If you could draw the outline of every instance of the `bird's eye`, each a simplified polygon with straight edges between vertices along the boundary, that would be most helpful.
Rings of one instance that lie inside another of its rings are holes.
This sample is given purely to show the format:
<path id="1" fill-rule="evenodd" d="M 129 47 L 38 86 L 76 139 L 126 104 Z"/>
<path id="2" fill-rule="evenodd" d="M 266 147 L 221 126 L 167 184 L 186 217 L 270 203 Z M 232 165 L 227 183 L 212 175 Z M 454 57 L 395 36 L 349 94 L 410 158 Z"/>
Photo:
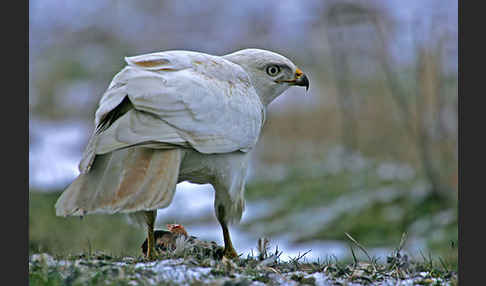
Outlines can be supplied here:
<path id="1" fill-rule="evenodd" d="M 280 71 L 281 70 L 279 66 L 275 65 L 271 65 L 267 67 L 266 71 L 268 75 L 272 76 L 276 76 Z"/>

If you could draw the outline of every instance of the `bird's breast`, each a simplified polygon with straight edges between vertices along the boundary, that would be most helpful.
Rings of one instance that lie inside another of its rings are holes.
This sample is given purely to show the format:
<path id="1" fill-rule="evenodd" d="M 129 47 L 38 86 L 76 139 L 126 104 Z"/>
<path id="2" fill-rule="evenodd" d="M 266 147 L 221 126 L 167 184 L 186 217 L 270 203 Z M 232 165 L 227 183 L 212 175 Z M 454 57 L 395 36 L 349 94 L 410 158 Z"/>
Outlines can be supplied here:
<path id="1" fill-rule="evenodd" d="M 187 181 L 199 184 L 213 184 L 217 182 L 229 181 L 226 183 L 230 183 L 235 174 L 239 174 L 246 171 L 249 154 L 238 151 L 220 154 L 205 154 L 192 150 L 186 150 L 179 170 L 179 175 L 178 182 Z"/>

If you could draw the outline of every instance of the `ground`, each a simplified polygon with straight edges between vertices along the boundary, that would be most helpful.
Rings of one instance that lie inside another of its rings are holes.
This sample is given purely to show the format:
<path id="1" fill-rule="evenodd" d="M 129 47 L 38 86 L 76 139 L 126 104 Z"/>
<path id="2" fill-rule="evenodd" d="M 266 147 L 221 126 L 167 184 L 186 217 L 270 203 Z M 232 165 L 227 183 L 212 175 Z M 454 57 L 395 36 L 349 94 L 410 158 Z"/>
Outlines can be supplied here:
<path id="1" fill-rule="evenodd" d="M 142 257 L 114 257 L 100 252 L 89 255 L 84 254 L 65 257 L 54 257 L 44 253 L 31 255 L 29 261 L 29 285 L 398 285 L 457 285 L 457 273 L 427 259 L 421 262 L 408 261 L 407 257 L 396 253 L 387 257 L 385 262 L 379 262 L 374 259 L 367 261 L 356 261 L 345 263 L 331 260 L 311 262 L 305 262 L 305 255 L 284 262 L 279 259 L 280 254 L 278 250 L 261 257 L 242 257 L 236 260 L 218 259 L 203 254 L 202 249 L 186 248 L 187 250 L 162 254 L 157 261 L 147 261 Z"/>

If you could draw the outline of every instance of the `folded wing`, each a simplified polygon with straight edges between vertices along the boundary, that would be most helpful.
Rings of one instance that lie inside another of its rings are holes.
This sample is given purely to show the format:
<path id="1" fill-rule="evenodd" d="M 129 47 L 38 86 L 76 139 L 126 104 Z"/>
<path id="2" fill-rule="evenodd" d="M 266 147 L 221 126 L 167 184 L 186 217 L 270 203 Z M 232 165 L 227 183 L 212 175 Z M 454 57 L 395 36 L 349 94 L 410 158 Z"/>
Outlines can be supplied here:
<path id="1" fill-rule="evenodd" d="M 249 150 L 256 144 L 264 119 L 264 109 L 255 90 L 251 85 L 249 77 L 241 67 L 222 58 L 200 53 L 183 51 L 170 51 L 126 58 L 128 65 L 116 75 L 101 100 L 96 113 L 95 124 L 100 129 L 92 135 L 79 169 L 83 173 L 87 172 L 97 154 L 103 154 L 132 146 L 145 146 L 156 149 L 169 149 L 177 147 L 192 148 L 202 153 L 225 153 L 239 150 L 245 152 Z M 120 112 L 114 112 L 128 99 L 131 106 Z M 116 113 L 115 121 L 106 119 Z"/>

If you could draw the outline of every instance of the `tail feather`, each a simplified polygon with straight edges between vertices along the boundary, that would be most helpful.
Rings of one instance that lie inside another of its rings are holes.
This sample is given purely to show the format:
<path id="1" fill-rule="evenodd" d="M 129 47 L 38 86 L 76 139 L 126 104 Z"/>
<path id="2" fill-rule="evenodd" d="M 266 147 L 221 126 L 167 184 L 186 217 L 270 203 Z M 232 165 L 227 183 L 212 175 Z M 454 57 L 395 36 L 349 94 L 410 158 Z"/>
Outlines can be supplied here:
<path id="1" fill-rule="evenodd" d="M 125 213 L 162 208 L 168 206 L 172 200 L 177 182 L 183 152 L 179 149 L 159 150 L 139 147 L 119 150 L 103 155 L 97 155 L 89 172 L 80 174 L 76 180 L 62 193 L 55 206 L 57 216 L 82 215 L 93 213 Z"/>

